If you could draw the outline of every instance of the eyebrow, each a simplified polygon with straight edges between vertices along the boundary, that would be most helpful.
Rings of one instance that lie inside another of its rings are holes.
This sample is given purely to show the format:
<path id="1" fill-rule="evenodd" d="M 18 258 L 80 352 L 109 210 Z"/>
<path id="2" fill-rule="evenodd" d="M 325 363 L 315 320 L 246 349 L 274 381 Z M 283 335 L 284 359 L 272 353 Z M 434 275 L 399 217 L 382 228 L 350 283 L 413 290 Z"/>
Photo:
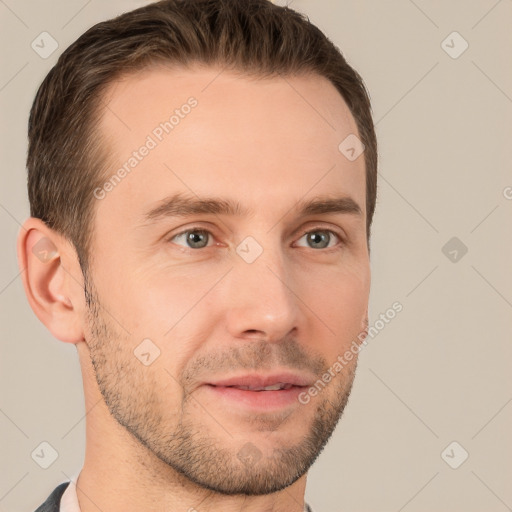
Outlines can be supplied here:
<path id="1" fill-rule="evenodd" d="M 146 224 L 153 223 L 165 218 L 174 217 L 183 217 L 200 214 L 209 214 L 233 216 L 249 216 L 254 214 L 254 209 L 245 208 L 237 201 L 215 197 L 195 197 L 178 193 L 170 196 L 161 201 L 142 216 Z M 322 214 L 349 214 L 362 217 L 362 209 L 356 201 L 348 196 L 338 197 L 320 196 L 312 199 L 298 201 L 294 208 L 299 217 Z"/>

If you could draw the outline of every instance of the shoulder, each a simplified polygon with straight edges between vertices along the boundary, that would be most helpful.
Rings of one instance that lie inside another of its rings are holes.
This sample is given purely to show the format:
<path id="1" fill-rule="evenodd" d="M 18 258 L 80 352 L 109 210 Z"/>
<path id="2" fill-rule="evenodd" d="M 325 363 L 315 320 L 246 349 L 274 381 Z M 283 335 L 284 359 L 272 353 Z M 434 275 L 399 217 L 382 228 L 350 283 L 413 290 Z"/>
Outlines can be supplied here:
<path id="1" fill-rule="evenodd" d="M 68 486 L 70 482 L 64 482 L 56 487 L 43 504 L 38 507 L 35 512 L 59 512 L 61 498 L 64 492 Z"/>

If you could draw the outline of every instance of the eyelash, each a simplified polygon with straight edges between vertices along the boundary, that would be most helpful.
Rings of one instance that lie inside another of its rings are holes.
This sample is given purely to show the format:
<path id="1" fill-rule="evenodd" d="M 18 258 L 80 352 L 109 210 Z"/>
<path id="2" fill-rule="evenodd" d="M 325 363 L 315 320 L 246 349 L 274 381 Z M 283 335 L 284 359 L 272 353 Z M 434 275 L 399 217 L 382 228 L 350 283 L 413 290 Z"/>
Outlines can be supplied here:
<path id="1" fill-rule="evenodd" d="M 309 233 L 320 232 L 331 233 L 329 234 L 334 235 L 339 239 L 339 243 L 335 246 L 322 249 L 311 249 L 315 251 L 331 252 L 342 249 L 346 242 L 343 236 L 336 231 L 318 226 L 302 232 L 299 240 Z M 187 233 L 192 233 L 196 232 L 205 233 L 213 237 L 213 233 L 207 229 L 206 229 L 201 226 L 194 226 L 173 235 L 166 240 L 172 243 L 173 239 Z M 196 249 L 188 247 L 178 246 L 185 252 L 192 252 L 204 250 L 211 246 Z"/>

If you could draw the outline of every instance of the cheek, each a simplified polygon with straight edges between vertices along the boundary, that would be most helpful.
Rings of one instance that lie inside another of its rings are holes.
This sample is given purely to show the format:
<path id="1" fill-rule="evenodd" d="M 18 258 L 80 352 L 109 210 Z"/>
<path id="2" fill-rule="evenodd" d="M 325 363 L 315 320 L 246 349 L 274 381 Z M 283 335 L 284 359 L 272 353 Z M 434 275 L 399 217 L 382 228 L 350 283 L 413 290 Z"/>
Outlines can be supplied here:
<path id="1" fill-rule="evenodd" d="M 121 291 L 116 291 L 119 301 L 114 308 L 119 311 L 135 346 L 147 337 L 159 348 L 160 354 L 154 366 L 166 368 L 176 379 L 186 363 L 194 354 L 210 333 L 213 315 L 210 314 L 213 306 L 208 301 L 208 291 L 219 278 L 211 275 L 193 275 L 169 270 L 158 274 L 139 273 L 134 275 Z"/>
<path id="2" fill-rule="evenodd" d="M 174 268 L 142 268 L 140 263 L 135 262 L 130 266 L 122 267 L 123 263 L 109 272 L 109 276 L 102 281 L 102 292 L 107 301 L 109 310 L 116 319 L 123 321 L 130 332 L 140 332 L 147 330 L 142 334 L 161 337 L 183 318 L 204 295 L 210 286 L 211 277 L 206 274 L 198 275 L 189 271 L 180 271 Z"/>
<path id="3" fill-rule="evenodd" d="M 370 284 L 369 271 L 362 266 L 355 268 L 329 272 L 315 277 L 311 276 L 302 286 L 302 295 L 304 301 L 318 317 L 318 321 L 324 326 L 326 334 L 325 340 L 330 340 L 330 344 L 334 347 L 347 346 L 359 335 L 362 330 L 368 304 Z"/>

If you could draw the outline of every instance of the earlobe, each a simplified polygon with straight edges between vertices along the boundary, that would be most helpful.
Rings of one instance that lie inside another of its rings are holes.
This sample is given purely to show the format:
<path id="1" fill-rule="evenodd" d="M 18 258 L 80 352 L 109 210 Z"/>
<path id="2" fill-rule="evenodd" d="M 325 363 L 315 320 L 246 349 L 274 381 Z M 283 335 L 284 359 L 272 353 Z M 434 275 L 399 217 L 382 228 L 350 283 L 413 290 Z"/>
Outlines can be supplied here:
<path id="1" fill-rule="evenodd" d="M 78 285 L 71 287 L 70 283 L 73 279 L 64 265 L 64 255 L 68 256 L 67 260 L 70 261 L 68 243 L 57 233 L 51 229 L 41 220 L 31 217 L 23 225 L 18 235 L 17 246 L 18 262 L 25 292 L 30 305 L 36 315 L 39 319 L 57 339 L 65 342 L 76 343 L 83 340 L 79 303 L 82 298 L 76 292 Z"/>

